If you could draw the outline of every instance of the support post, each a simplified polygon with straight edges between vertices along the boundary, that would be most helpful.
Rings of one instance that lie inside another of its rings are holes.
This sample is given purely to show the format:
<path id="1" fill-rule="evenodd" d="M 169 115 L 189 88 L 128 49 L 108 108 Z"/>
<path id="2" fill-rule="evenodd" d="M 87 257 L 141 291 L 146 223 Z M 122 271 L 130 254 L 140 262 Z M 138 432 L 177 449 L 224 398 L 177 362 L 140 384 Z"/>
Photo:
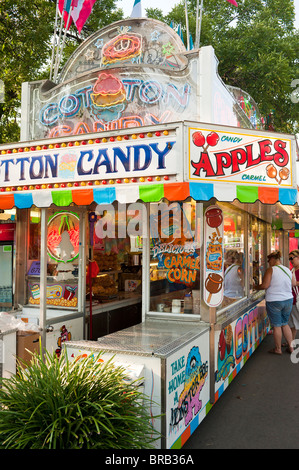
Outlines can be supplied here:
<path id="1" fill-rule="evenodd" d="M 40 318 L 39 325 L 41 329 L 41 343 L 43 357 L 46 347 L 46 321 L 47 299 L 47 208 L 41 208 L 41 237 L 40 270 Z"/>

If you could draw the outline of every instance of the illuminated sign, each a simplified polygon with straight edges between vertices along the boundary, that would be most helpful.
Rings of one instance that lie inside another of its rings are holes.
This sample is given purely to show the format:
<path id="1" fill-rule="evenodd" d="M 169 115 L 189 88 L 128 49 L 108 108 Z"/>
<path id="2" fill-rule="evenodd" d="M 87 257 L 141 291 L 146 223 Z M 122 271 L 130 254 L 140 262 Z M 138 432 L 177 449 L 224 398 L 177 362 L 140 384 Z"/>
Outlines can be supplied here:
<path id="1" fill-rule="evenodd" d="M 2 156 L 0 164 L 0 186 L 14 186 L 30 184 L 50 184 L 102 179 L 135 177 L 149 175 L 177 174 L 176 143 L 176 136 L 161 136 L 158 140 L 154 138 L 149 139 L 143 138 L 142 143 L 133 143 L 134 139 L 128 141 L 124 138 L 124 142 L 108 142 L 104 144 L 87 144 L 79 148 L 75 146 L 50 149 L 29 151 L 25 153 L 19 152 Z"/>
<path id="2" fill-rule="evenodd" d="M 48 284 L 46 292 L 46 301 L 47 305 L 58 307 L 76 307 L 78 302 L 77 293 L 77 285 L 69 286 L 71 285 L 53 284 Z M 33 283 L 35 284 L 28 283 L 29 291 L 30 291 L 28 300 L 30 305 L 40 305 L 40 283 Z"/>
<path id="3" fill-rule="evenodd" d="M 183 115 L 190 118 L 194 112 L 192 104 L 189 106 L 191 91 L 191 84 L 187 81 L 170 80 L 162 77 L 151 79 L 147 76 L 133 74 L 129 78 L 127 73 L 110 73 L 102 72 L 97 75 L 96 79 L 92 78 L 87 86 L 74 85 L 61 88 L 58 94 L 54 95 L 52 100 L 47 103 L 41 108 L 38 118 L 40 124 L 49 137 L 54 137 L 87 133 L 157 124 L 181 119 Z M 186 116 L 185 112 L 186 109 L 190 110 Z"/>
<path id="4" fill-rule="evenodd" d="M 152 125 L 194 118 L 196 114 L 196 100 L 191 100 L 191 96 L 196 95 L 197 85 L 197 58 L 185 58 L 186 50 L 180 38 L 173 29 L 158 21 L 141 18 L 139 21 L 127 20 L 110 25 L 88 38 L 73 54 L 61 72 L 59 84 L 49 89 L 49 82 L 44 83 L 45 88 L 34 82 L 28 85 L 29 117 L 29 132 L 31 140 L 45 137 L 54 138 L 66 136 Z"/>
<path id="5" fill-rule="evenodd" d="M 49 257 L 55 261 L 67 263 L 72 261 L 79 256 L 79 217 L 75 213 L 64 211 L 59 211 L 49 218 L 48 225 L 47 248 Z M 66 249 L 64 245 L 62 248 L 62 240 L 63 232 L 67 232 L 69 237 L 69 250 Z"/>
<path id="6" fill-rule="evenodd" d="M 92 35 L 77 48 L 65 65 L 56 84 L 46 81 L 42 83 L 32 82 L 23 87 L 22 96 L 24 108 L 28 117 L 22 128 L 22 140 L 34 140 L 42 138 L 53 138 L 90 133 L 147 126 L 173 122 L 202 119 L 206 122 L 249 128 L 257 125 L 258 115 L 256 107 L 248 95 L 240 101 L 221 81 L 217 72 L 218 64 L 216 57 L 210 52 L 209 46 L 198 51 L 187 51 L 179 35 L 167 25 L 157 20 L 142 18 L 118 21 L 104 28 Z M 201 99 L 206 94 L 208 99 Z"/>

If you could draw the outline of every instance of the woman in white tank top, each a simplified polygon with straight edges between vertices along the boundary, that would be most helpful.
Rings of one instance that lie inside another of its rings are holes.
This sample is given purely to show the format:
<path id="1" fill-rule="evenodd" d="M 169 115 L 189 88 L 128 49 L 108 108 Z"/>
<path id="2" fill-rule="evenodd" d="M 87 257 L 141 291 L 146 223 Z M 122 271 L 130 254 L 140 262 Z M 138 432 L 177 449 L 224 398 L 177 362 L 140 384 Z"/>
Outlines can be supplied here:
<path id="1" fill-rule="evenodd" d="M 293 350 L 292 345 L 292 333 L 288 323 L 289 318 L 292 308 L 293 301 L 292 288 L 295 282 L 296 282 L 292 273 L 287 267 L 281 265 L 281 255 L 280 251 L 276 251 L 269 254 L 267 258 L 268 258 L 269 267 L 266 271 L 261 284 L 255 288 L 261 290 L 265 289 L 266 310 L 272 327 L 275 345 L 275 348 L 268 352 L 280 355 L 282 354 L 281 349 L 282 334 L 283 334 L 288 344 L 287 350 L 290 354 Z"/>

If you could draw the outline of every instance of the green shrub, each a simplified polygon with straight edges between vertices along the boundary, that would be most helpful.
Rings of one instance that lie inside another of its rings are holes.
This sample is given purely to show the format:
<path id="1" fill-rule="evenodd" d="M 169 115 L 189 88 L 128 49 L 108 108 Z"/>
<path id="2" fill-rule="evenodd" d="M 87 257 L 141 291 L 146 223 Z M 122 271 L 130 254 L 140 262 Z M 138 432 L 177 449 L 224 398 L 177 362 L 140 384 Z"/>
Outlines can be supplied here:
<path id="1" fill-rule="evenodd" d="M 138 449 L 152 448 L 158 436 L 152 427 L 149 414 L 149 399 L 139 391 L 136 385 L 125 381 L 125 369 L 113 365 L 112 359 L 102 362 L 93 356 L 77 361 L 69 361 L 64 350 L 60 358 L 46 352 L 44 360 L 40 354 L 33 355 L 30 367 L 24 370 L 20 369 L 19 374 L 9 379 L 2 379 L 0 391 L 0 448 L 19 449 Z"/>

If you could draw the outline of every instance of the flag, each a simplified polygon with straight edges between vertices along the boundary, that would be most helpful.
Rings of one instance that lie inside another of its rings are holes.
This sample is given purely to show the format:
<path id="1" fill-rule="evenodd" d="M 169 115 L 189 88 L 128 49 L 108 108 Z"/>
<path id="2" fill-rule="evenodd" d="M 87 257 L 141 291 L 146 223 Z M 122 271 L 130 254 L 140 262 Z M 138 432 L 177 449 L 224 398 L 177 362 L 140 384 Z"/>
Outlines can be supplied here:
<path id="1" fill-rule="evenodd" d="M 142 17 L 141 6 L 141 0 L 135 0 L 134 3 L 131 15 L 131 18 L 138 18 Z"/>
<path id="2" fill-rule="evenodd" d="M 79 34 L 91 13 L 94 4 L 96 0 L 72 0 L 72 8 L 73 6 L 71 13 L 72 18 L 78 30 Z"/>
<path id="3" fill-rule="evenodd" d="M 190 34 L 189 36 L 190 50 L 194 49 L 194 45 L 192 35 Z"/>
<path id="4" fill-rule="evenodd" d="M 59 10 L 62 15 L 62 12 L 66 28 L 67 24 L 69 28 L 73 20 L 77 28 L 79 33 L 80 34 L 83 27 L 91 13 L 94 4 L 96 0 L 59 0 Z M 71 17 L 68 23 L 69 13 Z"/>
<path id="5" fill-rule="evenodd" d="M 237 2 L 234 0 L 227 0 L 228 2 L 236 6 L 238 6 Z"/>
<path id="6" fill-rule="evenodd" d="M 67 25 L 69 14 L 70 8 L 71 10 L 72 0 L 59 0 L 59 1 L 58 5 L 60 14 L 63 15 L 64 23 L 64 27 L 68 26 Z M 71 20 L 70 20 L 69 25 L 70 27 L 71 21 Z"/>
<path id="7" fill-rule="evenodd" d="M 68 13 L 70 11 L 71 3 L 72 5 L 72 0 L 59 0 L 59 10 L 61 14 L 63 10 Z"/>
<path id="8" fill-rule="evenodd" d="M 182 31 L 181 24 L 179 24 L 177 29 L 177 33 L 182 41 L 183 42 L 184 42 L 183 35 Z"/>

